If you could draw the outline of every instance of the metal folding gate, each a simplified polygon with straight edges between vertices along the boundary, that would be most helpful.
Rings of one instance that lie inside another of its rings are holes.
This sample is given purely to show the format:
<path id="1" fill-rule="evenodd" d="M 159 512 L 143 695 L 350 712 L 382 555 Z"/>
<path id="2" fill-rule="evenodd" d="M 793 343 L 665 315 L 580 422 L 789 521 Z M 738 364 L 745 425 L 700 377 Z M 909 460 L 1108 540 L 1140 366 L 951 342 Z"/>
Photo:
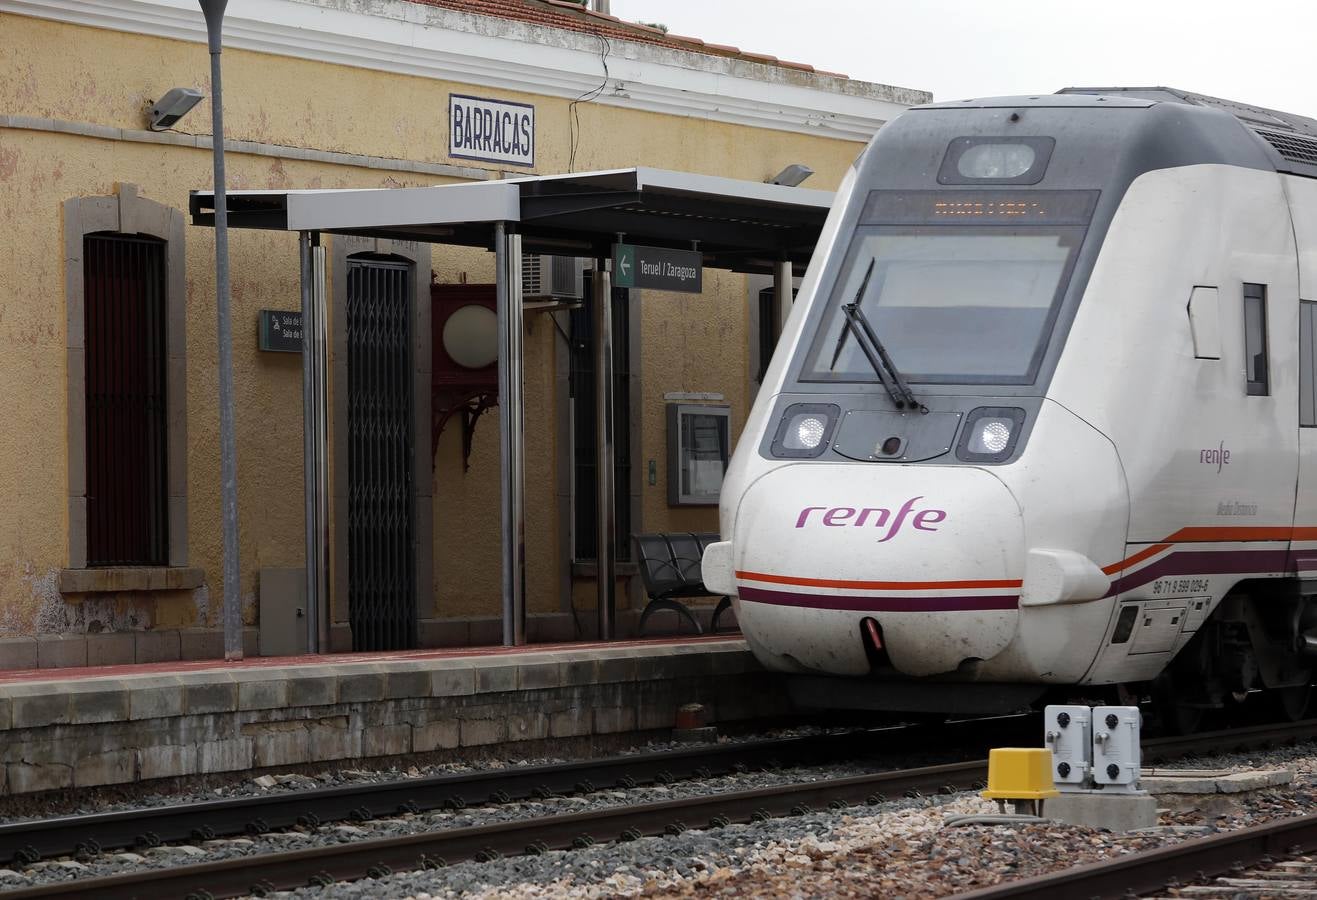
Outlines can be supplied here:
<path id="1" fill-rule="evenodd" d="M 166 374 L 165 244 L 161 241 L 114 234 L 90 234 L 84 240 L 87 503 L 87 561 L 90 566 L 163 566 L 168 562 L 166 486 L 167 435 Z"/>
<path id="2" fill-rule="evenodd" d="M 348 553 L 349 613 L 354 650 L 392 650 L 416 646 L 414 514 L 412 465 L 414 444 L 412 330 L 412 270 L 410 264 L 370 258 L 355 258 L 348 260 L 346 297 L 348 448 Z"/>

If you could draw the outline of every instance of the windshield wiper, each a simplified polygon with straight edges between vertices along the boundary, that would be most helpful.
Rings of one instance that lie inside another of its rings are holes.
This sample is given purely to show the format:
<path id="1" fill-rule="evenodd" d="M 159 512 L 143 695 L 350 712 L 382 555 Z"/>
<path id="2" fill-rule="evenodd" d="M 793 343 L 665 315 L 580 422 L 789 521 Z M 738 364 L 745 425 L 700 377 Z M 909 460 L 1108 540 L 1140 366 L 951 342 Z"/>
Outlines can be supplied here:
<path id="1" fill-rule="evenodd" d="M 848 333 L 854 332 L 858 345 L 878 377 L 880 382 L 898 409 L 911 408 L 927 414 L 927 408 L 917 400 L 908 384 L 894 364 L 888 352 L 875 332 L 860 306 L 876 263 L 875 257 L 870 263 L 854 300 L 842 306 L 845 323 L 835 347 L 830 369 L 834 370 Z"/>

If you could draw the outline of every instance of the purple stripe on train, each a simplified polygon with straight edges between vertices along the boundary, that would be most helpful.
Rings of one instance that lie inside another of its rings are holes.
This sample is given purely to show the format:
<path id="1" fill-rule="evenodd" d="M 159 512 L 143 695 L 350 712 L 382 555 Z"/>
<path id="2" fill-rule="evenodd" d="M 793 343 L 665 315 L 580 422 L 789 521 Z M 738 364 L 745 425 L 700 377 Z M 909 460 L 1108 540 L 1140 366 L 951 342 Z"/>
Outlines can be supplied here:
<path id="1" fill-rule="evenodd" d="M 878 612 L 920 612 L 1014 610 L 1018 604 L 1018 595 L 984 596 L 950 596 L 882 597 L 846 595 L 807 594 L 741 586 L 739 596 L 744 600 L 774 605 L 821 609 Z"/>

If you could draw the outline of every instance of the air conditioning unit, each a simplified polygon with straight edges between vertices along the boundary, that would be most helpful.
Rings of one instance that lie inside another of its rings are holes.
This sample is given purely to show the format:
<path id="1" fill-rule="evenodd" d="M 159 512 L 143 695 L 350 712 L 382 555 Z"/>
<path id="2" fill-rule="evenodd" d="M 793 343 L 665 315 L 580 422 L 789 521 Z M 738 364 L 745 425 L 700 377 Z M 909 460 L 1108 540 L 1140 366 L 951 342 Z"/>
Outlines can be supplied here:
<path id="1" fill-rule="evenodd" d="M 524 298 L 583 299 L 583 273 L 587 260 L 580 258 L 532 254 L 522 254 L 522 286 Z"/>

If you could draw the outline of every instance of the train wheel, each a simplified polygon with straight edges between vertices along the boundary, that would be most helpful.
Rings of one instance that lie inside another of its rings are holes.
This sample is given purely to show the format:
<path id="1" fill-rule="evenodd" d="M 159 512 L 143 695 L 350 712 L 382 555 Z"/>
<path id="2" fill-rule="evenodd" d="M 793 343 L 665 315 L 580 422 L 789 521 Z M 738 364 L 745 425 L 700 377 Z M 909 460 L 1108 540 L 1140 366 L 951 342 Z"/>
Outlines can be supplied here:
<path id="1" fill-rule="evenodd" d="M 1269 703 L 1276 714 L 1284 721 L 1293 722 L 1301 720 L 1304 716 L 1311 700 L 1312 688 L 1308 685 L 1299 685 L 1290 687 L 1271 690 L 1267 692 Z"/>

